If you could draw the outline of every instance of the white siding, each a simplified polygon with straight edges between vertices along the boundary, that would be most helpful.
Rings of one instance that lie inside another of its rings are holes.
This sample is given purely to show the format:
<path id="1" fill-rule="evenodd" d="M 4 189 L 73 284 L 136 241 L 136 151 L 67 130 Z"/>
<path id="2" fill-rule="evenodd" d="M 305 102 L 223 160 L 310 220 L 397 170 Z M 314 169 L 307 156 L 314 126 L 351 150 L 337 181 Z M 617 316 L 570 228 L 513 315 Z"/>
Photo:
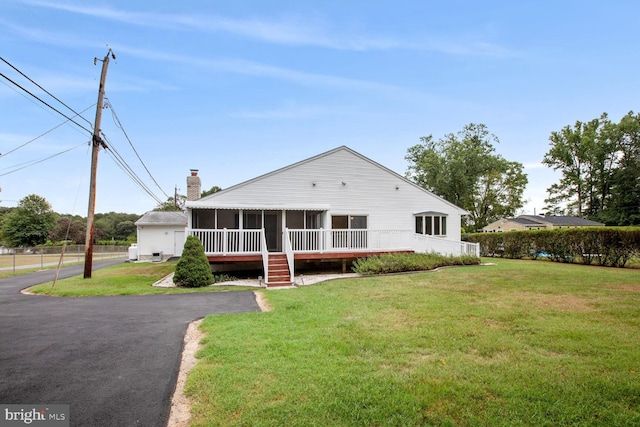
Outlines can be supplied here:
<path id="1" fill-rule="evenodd" d="M 329 211 L 327 216 L 345 214 L 368 215 L 368 229 L 381 230 L 387 229 L 400 230 L 414 230 L 414 213 L 433 211 L 447 214 L 447 239 L 460 241 L 460 216 L 464 211 L 409 182 L 401 176 L 362 156 L 345 147 L 337 149 L 214 194 L 187 205 L 192 208 L 241 205 L 258 205 L 264 207 L 329 205 Z M 325 228 L 330 227 L 330 223 L 325 222 Z"/>
<path id="2" fill-rule="evenodd" d="M 176 231 L 180 232 L 184 237 L 184 227 L 172 225 L 146 225 L 144 226 L 138 226 L 138 259 L 143 260 L 150 260 L 153 253 L 159 252 L 163 252 L 163 258 L 167 259 L 175 255 L 180 257 L 180 253 L 174 255 L 175 242 L 175 237 Z"/>

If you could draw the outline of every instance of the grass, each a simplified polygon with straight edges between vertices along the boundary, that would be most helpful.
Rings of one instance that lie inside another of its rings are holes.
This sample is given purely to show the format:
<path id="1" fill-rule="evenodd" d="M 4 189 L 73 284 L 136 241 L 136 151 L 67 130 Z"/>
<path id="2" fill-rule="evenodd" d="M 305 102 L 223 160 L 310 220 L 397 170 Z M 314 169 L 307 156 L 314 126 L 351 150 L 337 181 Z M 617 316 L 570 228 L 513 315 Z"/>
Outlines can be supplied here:
<path id="1" fill-rule="evenodd" d="M 151 285 L 175 270 L 175 263 L 171 262 L 157 263 L 125 263 L 93 271 L 91 279 L 84 279 L 81 275 L 57 281 L 54 288 L 52 282 L 45 283 L 32 287 L 29 291 L 40 294 L 59 296 L 71 296 L 75 297 L 88 296 L 129 295 L 167 294 L 235 290 L 249 289 L 235 286 L 217 286 L 197 288 L 170 288 L 152 287 Z"/>
<path id="2" fill-rule="evenodd" d="M 60 261 L 60 254 L 5 254 L 0 256 L 0 278 L 4 278 L 19 275 L 28 274 L 36 271 L 56 269 Z M 63 260 L 63 265 L 66 266 L 77 264 L 84 262 L 84 253 L 67 253 Z M 114 253 L 94 253 L 93 260 L 96 262 L 101 260 L 110 259 L 124 258 L 126 254 Z"/>
<path id="3" fill-rule="evenodd" d="M 186 391 L 192 400 L 193 425 L 200 426 L 301 426 L 326 425 L 339 426 L 486 425 L 499 426 L 640 425 L 640 276 L 635 270 L 498 259 L 496 265 L 453 268 L 437 272 L 338 280 L 288 291 L 265 292 L 272 312 L 210 316 L 201 325 L 207 334 L 198 364 L 188 378 Z"/>

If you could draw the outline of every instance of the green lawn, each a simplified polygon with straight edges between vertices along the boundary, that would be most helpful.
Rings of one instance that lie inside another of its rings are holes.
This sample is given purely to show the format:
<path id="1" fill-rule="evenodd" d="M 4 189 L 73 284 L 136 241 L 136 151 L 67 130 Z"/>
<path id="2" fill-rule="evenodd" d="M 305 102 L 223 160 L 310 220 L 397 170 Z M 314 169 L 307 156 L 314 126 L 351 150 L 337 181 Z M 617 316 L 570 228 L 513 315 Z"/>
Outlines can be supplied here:
<path id="1" fill-rule="evenodd" d="M 351 426 L 472 425 L 483 426 L 640 425 L 640 275 L 637 270 L 497 259 L 494 266 L 453 267 L 438 272 L 339 280 L 292 290 L 265 291 L 272 312 L 207 317 L 201 326 L 207 334 L 198 364 L 189 377 L 186 390 L 192 401 L 193 424 L 200 426 Z"/>
<path id="2" fill-rule="evenodd" d="M 153 287 L 152 284 L 174 271 L 176 264 L 172 262 L 154 263 L 125 263 L 93 271 L 91 279 L 84 279 L 81 275 L 57 281 L 53 287 L 53 281 L 30 288 L 30 291 L 34 293 L 59 296 L 75 296 L 137 295 L 220 291 L 232 290 L 255 289 L 235 286 L 215 286 L 196 288 L 173 288 Z"/>

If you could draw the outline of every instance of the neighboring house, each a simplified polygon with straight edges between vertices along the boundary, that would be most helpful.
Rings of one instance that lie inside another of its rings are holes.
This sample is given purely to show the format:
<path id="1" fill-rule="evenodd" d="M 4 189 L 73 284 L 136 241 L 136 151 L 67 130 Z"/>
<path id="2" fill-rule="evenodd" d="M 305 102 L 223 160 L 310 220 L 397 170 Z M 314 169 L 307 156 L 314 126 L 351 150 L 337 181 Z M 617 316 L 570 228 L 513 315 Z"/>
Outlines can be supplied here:
<path id="1" fill-rule="evenodd" d="M 260 263 L 268 285 L 292 283 L 295 266 L 314 261 L 342 260 L 344 269 L 347 261 L 370 255 L 392 252 L 434 252 L 457 255 L 468 254 L 478 255 L 478 245 L 461 242 L 461 217 L 466 211 L 422 188 L 387 168 L 346 147 L 343 146 L 244 182 L 197 200 L 187 200 L 187 235 L 197 235 L 202 242 L 208 257 L 215 267 L 225 263 L 254 261 Z M 187 179 L 188 183 L 194 179 L 193 175 Z"/>
<path id="2" fill-rule="evenodd" d="M 482 228 L 483 232 L 496 232 L 515 231 L 530 230 L 553 229 L 570 228 L 591 227 L 604 226 L 605 224 L 578 217 L 566 216 L 548 216 L 526 215 L 521 215 L 514 218 L 503 218 Z"/>
<path id="3" fill-rule="evenodd" d="M 144 214 L 135 224 L 137 227 L 137 259 L 143 261 L 161 261 L 166 260 L 172 257 L 181 255 L 185 239 L 185 231 L 187 220 L 185 212 L 151 211 Z"/>

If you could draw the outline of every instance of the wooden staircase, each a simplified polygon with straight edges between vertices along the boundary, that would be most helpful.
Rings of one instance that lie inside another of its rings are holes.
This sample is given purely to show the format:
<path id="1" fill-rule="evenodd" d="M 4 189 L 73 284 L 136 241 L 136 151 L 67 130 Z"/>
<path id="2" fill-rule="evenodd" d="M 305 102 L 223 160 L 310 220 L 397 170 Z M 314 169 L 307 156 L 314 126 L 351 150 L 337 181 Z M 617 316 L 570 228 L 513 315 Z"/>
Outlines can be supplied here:
<path id="1" fill-rule="evenodd" d="M 292 284 L 286 255 L 279 253 L 270 253 L 268 261 L 268 272 L 266 273 L 267 279 L 268 287 L 291 286 Z"/>

